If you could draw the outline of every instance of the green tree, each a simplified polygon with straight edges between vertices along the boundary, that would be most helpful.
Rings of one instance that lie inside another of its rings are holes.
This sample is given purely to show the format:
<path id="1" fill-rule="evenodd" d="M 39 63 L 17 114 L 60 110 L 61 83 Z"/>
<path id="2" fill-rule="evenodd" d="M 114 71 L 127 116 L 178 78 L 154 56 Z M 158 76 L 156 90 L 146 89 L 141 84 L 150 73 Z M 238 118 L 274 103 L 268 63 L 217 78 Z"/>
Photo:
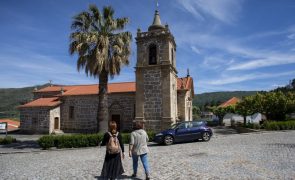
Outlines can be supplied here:
<path id="1" fill-rule="evenodd" d="M 197 106 L 193 106 L 193 119 L 196 120 L 194 119 L 199 119 L 201 115 L 201 111 L 199 107 Z"/>
<path id="2" fill-rule="evenodd" d="M 238 114 L 243 116 L 244 120 L 244 125 L 246 125 L 246 117 L 249 115 L 253 114 L 255 108 L 253 108 L 254 98 L 252 98 L 256 96 L 247 96 L 249 97 L 244 97 L 241 102 L 237 103 L 236 107 L 236 111 Z"/>
<path id="3" fill-rule="evenodd" d="M 130 31 L 122 32 L 128 22 L 128 18 L 114 18 L 114 11 L 112 7 L 108 6 L 103 8 L 102 12 L 94 5 L 90 5 L 88 11 L 83 11 L 75 16 L 74 16 L 71 27 L 72 31 L 70 37 L 69 51 L 71 55 L 77 54 L 77 68 L 79 72 L 83 68 L 87 76 L 89 75 L 99 79 L 99 98 L 97 122 L 97 131 L 102 130 L 102 123 L 108 122 L 108 100 L 107 96 L 108 88 L 108 80 L 109 76 L 112 78 L 120 73 L 121 67 L 129 64 L 129 60 L 131 41 L 132 37 Z"/>
<path id="4" fill-rule="evenodd" d="M 293 92 L 289 92 L 286 94 L 287 100 L 287 113 L 294 113 L 295 111 L 295 93 Z"/>
<path id="5" fill-rule="evenodd" d="M 287 111 L 287 99 L 285 95 L 280 91 L 276 92 L 269 92 L 265 94 L 263 103 L 264 111 L 266 115 L 267 119 L 274 120 L 285 120 L 285 118 Z"/>
<path id="6" fill-rule="evenodd" d="M 212 112 L 219 118 L 219 124 L 221 125 L 223 124 L 223 120 L 224 116 L 228 113 L 234 113 L 235 111 L 235 107 L 233 106 L 222 107 L 218 107 L 214 106 L 216 107 L 211 107 Z"/>

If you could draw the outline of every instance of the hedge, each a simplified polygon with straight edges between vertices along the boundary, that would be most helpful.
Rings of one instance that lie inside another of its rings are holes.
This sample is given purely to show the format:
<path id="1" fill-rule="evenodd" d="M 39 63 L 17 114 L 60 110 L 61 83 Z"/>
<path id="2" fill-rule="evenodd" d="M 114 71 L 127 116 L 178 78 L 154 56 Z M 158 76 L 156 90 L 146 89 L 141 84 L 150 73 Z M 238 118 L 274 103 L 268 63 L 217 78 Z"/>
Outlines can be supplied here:
<path id="1" fill-rule="evenodd" d="M 264 128 L 267 130 L 295 130 L 295 121 L 266 121 L 264 124 Z"/>
<path id="2" fill-rule="evenodd" d="M 43 136 L 38 140 L 38 144 L 44 149 L 48 149 L 52 147 L 61 148 L 73 148 L 84 147 L 97 146 L 102 139 L 103 138 L 103 134 L 76 134 L 74 135 L 47 135 Z"/>
<path id="3" fill-rule="evenodd" d="M 48 149 L 52 147 L 61 148 L 68 148 L 89 147 L 96 146 L 102 141 L 103 135 L 104 134 L 99 133 L 97 134 L 85 134 L 65 135 L 46 135 L 41 137 L 38 141 L 38 143 L 42 149 Z M 130 140 L 130 133 L 121 133 L 123 143 L 125 144 L 129 144 Z M 147 131 L 150 141 L 152 141 L 155 135 L 156 134 L 152 131 Z"/>
<path id="4" fill-rule="evenodd" d="M 5 138 L 1 138 L 0 136 L 0 142 L 1 146 L 3 144 L 10 144 L 16 142 L 16 139 L 10 136 L 6 136 Z"/>

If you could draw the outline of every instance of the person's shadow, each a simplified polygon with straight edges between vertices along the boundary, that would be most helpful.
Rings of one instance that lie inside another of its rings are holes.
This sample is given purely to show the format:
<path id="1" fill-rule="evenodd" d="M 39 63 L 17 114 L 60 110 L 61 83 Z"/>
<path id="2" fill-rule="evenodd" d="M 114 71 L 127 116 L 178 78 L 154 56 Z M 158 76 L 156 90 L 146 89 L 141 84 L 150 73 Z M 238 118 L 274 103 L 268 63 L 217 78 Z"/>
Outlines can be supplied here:
<path id="1" fill-rule="evenodd" d="M 117 179 L 127 179 L 138 180 L 142 180 L 136 177 L 129 176 L 125 175 L 122 175 L 116 178 Z M 96 176 L 94 177 L 98 180 L 106 180 L 108 179 L 100 176 Z"/>

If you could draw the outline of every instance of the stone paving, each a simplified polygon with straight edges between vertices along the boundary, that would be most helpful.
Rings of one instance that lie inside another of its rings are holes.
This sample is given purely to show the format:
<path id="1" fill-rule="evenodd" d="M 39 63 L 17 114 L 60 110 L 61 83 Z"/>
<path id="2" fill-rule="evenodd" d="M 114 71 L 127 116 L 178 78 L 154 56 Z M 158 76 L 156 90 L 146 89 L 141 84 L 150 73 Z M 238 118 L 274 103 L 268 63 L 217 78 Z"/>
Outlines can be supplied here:
<path id="1" fill-rule="evenodd" d="M 232 134 L 216 135 L 208 142 L 201 142 L 185 143 L 167 146 L 150 145 L 150 150 L 149 159 L 151 167 L 151 175 L 152 179 L 178 179 L 176 180 L 197 179 L 295 179 L 295 131 L 287 131 L 283 132 L 270 132 L 246 134 Z M 102 166 L 105 152 L 105 147 L 100 148 L 97 147 L 93 148 L 88 148 L 68 150 L 43 151 L 27 153 L 7 154 L 0 154 L 0 179 L 102 179 L 99 177 Z M 131 179 L 132 169 L 131 158 L 125 157 L 123 162 L 126 173 L 119 179 Z M 144 179 L 143 167 L 140 165 L 137 179 Z"/>

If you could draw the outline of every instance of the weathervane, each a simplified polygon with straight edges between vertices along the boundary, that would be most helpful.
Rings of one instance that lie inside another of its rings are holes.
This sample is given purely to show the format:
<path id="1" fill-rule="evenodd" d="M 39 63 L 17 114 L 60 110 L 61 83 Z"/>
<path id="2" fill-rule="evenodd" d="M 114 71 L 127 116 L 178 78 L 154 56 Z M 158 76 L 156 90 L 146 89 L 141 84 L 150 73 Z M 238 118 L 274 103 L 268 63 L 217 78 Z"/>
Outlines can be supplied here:
<path id="1" fill-rule="evenodd" d="M 156 10 L 158 10 L 159 5 L 158 0 L 156 0 Z"/>

